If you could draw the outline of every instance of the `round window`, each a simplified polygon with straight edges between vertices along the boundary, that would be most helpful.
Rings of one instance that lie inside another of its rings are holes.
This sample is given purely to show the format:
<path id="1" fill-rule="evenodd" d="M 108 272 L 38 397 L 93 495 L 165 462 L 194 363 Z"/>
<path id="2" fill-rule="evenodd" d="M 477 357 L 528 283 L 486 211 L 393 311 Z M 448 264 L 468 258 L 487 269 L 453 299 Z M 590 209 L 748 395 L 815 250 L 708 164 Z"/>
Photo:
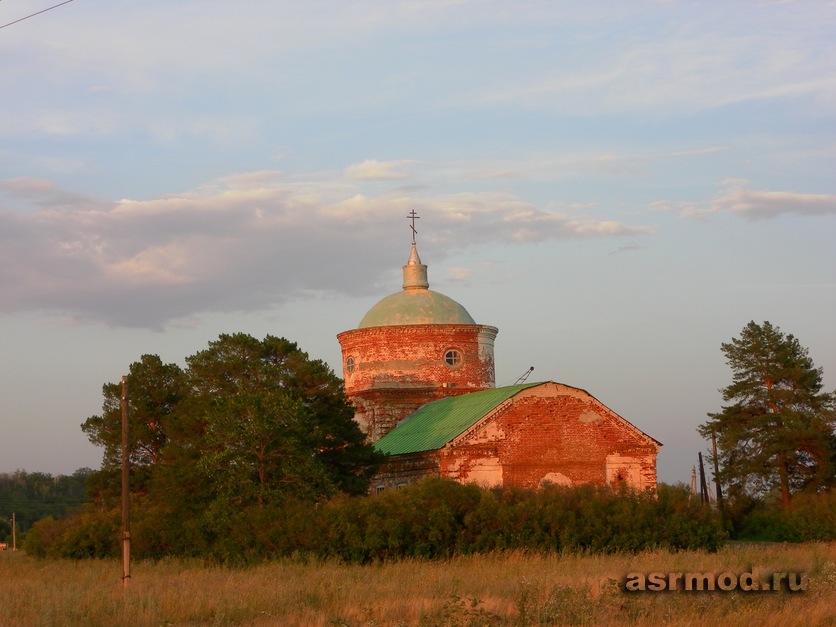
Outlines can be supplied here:
<path id="1" fill-rule="evenodd" d="M 348 373 L 353 373 L 355 369 L 356 365 L 354 357 L 348 357 L 346 360 L 345 364 L 345 368 Z"/>
<path id="2" fill-rule="evenodd" d="M 462 362 L 462 355 L 458 350 L 454 349 L 450 349 L 445 352 L 444 357 L 445 363 L 449 366 L 455 366 Z"/>

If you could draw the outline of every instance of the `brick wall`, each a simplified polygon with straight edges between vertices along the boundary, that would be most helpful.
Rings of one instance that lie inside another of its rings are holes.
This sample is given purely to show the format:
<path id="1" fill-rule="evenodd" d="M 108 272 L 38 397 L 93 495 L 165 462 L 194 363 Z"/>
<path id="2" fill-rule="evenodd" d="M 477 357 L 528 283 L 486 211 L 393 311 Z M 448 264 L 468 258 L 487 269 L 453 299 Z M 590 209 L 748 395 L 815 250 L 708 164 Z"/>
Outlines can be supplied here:
<path id="1" fill-rule="evenodd" d="M 566 485 L 589 483 L 601 484 L 622 482 L 638 490 L 656 489 L 656 457 L 660 445 L 584 391 L 554 383 L 548 383 L 521 392 L 440 450 L 390 458 L 382 472 L 387 486 L 411 482 L 420 478 L 421 472 L 446 476 L 464 483 L 474 482 L 489 486 L 506 485 L 535 488 L 545 481 Z"/>
<path id="2" fill-rule="evenodd" d="M 381 489 L 396 489 L 415 482 L 426 476 L 440 476 L 438 451 L 424 452 L 397 456 L 390 459 L 372 481 L 370 487 L 372 493 Z"/>
<path id="3" fill-rule="evenodd" d="M 443 397 L 491 388 L 495 385 L 494 362 L 494 340 L 498 331 L 494 326 L 446 324 L 442 325 L 412 325 L 372 327 L 347 331 L 337 336 L 342 348 L 345 390 L 357 409 L 355 419 L 373 442 L 383 436 L 401 420 L 423 404 Z M 445 353 L 450 350 L 458 351 L 461 360 L 453 366 L 445 361 Z"/>

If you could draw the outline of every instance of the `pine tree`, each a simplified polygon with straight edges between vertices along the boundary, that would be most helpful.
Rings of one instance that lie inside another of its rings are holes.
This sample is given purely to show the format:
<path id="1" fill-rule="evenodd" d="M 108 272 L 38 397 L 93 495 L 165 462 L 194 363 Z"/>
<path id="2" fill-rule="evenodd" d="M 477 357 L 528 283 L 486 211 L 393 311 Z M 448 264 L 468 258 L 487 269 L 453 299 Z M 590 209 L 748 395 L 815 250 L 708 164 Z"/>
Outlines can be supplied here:
<path id="1" fill-rule="evenodd" d="M 721 467 L 720 480 L 735 491 L 761 496 L 780 488 L 782 507 L 789 507 L 792 493 L 803 490 L 815 491 L 834 483 L 833 452 L 836 394 L 822 392 L 822 369 L 815 367 L 807 351 L 792 334 L 786 335 L 767 321 L 760 325 L 752 321 L 743 330 L 740 336 L 721 346 L 733 374 L 733 382 L 721 390 L 723 400 L 730 403 L 719 412 L 708 414 L 710 419 L 699 427 L 700 434 L 708 439 L 715 433 L 718 441 L 718 456 Z"/>

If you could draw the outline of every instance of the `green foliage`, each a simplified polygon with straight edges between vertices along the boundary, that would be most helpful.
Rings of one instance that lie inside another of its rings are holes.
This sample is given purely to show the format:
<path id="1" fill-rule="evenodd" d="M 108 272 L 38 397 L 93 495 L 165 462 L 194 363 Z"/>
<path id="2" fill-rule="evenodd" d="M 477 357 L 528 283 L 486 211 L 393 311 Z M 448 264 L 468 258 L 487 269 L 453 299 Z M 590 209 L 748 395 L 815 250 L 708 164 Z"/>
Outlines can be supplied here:
<path id="1" fill-rule="evenodd" d="M 147 492 L 151 469 L 159 460 L 161 451 L 168 441 L 166 429 L 167 422 L 174 414 L 186 391 L 183 371 L 176 364 L 164 364 L 157 355 L 143 355 L 139 361 L 130 365 L 128 377 L 129 440 L 128 445 L 132 488 L 134 492 Z M 122 420 L 122 386 L 121 382 L 104 384 L 102 414 L 90 417 L 80 426 L 92 443 L 104 448 L 100 476 L 91 481 L 92 495 L 96 498 L 117 497 L 121 488 L 119 477 L 121 472 Z"/>
<path id="2" fill-rule="evenodd" d="M 114 557 L 120 553 L 119 544 L 121 517 L 119 510 L 104 510 L 89 508 L 74 516 L 59 520 L 48 517 L 35 523 L 25 538 L 23 548 L 30 556 L 42 558 L 69 558 L 73 559 Z"/>
<path id="3" fill-rule="evenodd" d="M 223 335 L 206 350 L 188 358 L 188 375 L 191 392 L 181 414 L 192 432 L 200 434 L 195 468 L 217 500 L 228 506 L 275 501 L 290 495 L 315 499 L 330 495 L 343 487 L 354 490 L 368 486 L 361 479 L 367 469 L 360 470 L 350 457 L 339 452 L 352 449 L 371 462 L 373 456 L 353 418 L 353 410 L 343 395 L 339 381 L 322 362 L 309 360 L 293 342 L 269 336 L 262 342 L 242 333 L 230 336 Z"/>
<path id="4" fill-rule="evenodd" d="M 653 494 L 615 493 L 606 488 L 593 486 L 570 488 L 551 486 L 535 491 L 508 488 L 488 490 L 443 479 L 426 479 L 413 486 L 367 498 L 332 501 L 325 507 L 328 533 L 327 556 L 335 556 L 349 562 L 368 562 L 410 557 L 439 558 L 497 550 L 570 551 L 606 552 L 637 551 L 652 547 L 717 549 L 726 538 L 716 513 L 688 497 L 687 489 L 662 486 L 658 500 Z"/>
<path id="5" fill-rule="evenodd" d="M 151 496 L 139 498 L 133 506 L 132 553 L 141 558 L 159 558 L 169 555 L 210 558 L 224 563 L 241 564 L 279 557 L 337 559 L 349 563 L 367 563 L 412 558 L 437 559 L 459 555 L 508 550 L 589 552 L 594 553 L 635 552 L 652 548 L 717 550 L 726 537 L 715 509 L 701 506 L 683 486 L 660 486 L 658 497 L 652 493 L 614 492 L 606 487 L 582 486 L 575 488 L 548 486 L 538 491 L 513 488 L 485 489 L 438 478 L 428 478 L 412 486 L 371 496 L 353 497 L 343 494 L 321 503 L 299 498 L 222 510 L 195 511 L 189 518 L 174 516 L 165 503 L 154 502 Z M 95 510 L 70 521 L 42 521 L 32 533 L 32 550 L 35 555 L 78 557 L 107 554 L 113 547 L 108 539 L 116 537 L 112 510 Z M 98 545 L 93 539 L 100 536 L 106 539 Z"/>
<path id="6" fill-rule="evenodd" d="M 661 486 L 659 496 L 629 492 L 616 493 L 607 488 L 588 485 L 572 488 L 549 486 L 537 491 L 512 488 L 484 489 L 443 479 L 430 478 L 403 489 L 365 498 L 331 501 L 325 509 L 329 534 L 326 556 L 335 556 L 349 562 L 380 561 L 408 557 L 438 558 L 497 550 L 568 551 L 603 553 L 622 551 L 633 552 L 656 547 L 675 549 L 697 548 L 716 550 L 726 538 L 716 512 L 691 499 L 683 487 Z"/>
<path id="7" fill-rule="evenodd" d="M 836 416 L 836 393 L 822 393 L 822 370 L 815 367 L 807 352 L 793 335 L 786 335 L 767 321 L 760 325 L 750 321 L 739 337 L 721 346 L 733 373 L 733 382 L 721 391 L 725 402 L 731 402 L 698 428 L 703 437 L 717 436 L 721 479 L 731 496 L 744 494 L 762 496 L 776 489 L 780 489 L 784 508 L 789 505 L 791 494 L 803 491 L 813 492 L 836 483 L 833 463 Z"/>
<path id="8" fill-rule="evenodd" d="M 662 526 L 658 531 L 661 540 L 660 545 L 681 550 L 691 550 L 706 549 L 712 551 L 718 550 L 726 540 L 727 535 L 720 521 L 718 512 L 712 508 L 701 505 L 696 498 L 692 497 L 688 488 L 683 485 L 671 486 L 663 484 L 659 486 L 658 502 L 656 514 L 663 517 L 654 521 L 650 519 L 644 519 L 647 526 Z"/>
<path id="9" fill-rule="evenodd" d="M 792 542 L 821 541 L 836 541 L 836 492 L 830 491 L 819 494 L 803 494 L 794 498 L 791 507 L 786 509 L 759 503 L 744 519 L 736 535 L 737 539 L 757 541 Z"/>
<path id="10" fill-rule="evenodd" d="M 383 457 L 369 445 L 353 418 L 354 410 L 344 395 L 342 382 L 322 361 L 310 359 L 295 343 L 268 335 L 263 341 L 241 333 L 221 336 L 206 349 L 186 358 L 187 369 L 164 363 L 156 356 L 145 355 L 129 368 L 129 442 L 134 519 L 149 539 L 139 543 L 150 555 L 179 554 L 232 554 L 240 550 L 243 538 L 239 530 L 247 527 L 251 517 L 260 518 L 254 507 L 276 510 L 290 500 L 320 501 L 338 493 L 363 494 Z M 92 501 L 100 507 L 116 507 L 121 489 L 121 382 L 103 385 L 104 401 L 101 415 L 88 418 L 82 426 L 90 441 L 104 448 L 102 469 L 89 479 Z"/>
<path id="11" fill-rule="evenodd" d="M 336 556 L 348 562 L 362 562 L 386 560 L 407 557 L 432 558 L 449 557 L 459 549 L 458 537 L 468 513 L 479 503 L 479 488 L 472 485 L 464 486 L 451 481 L 430 478 L 402 490 L 385 492 L 372 497 L 336 500 L 328 503 L 324 509 L 328 535 L 327 549 L 330 555 Z"/>
<path id="12" fill-rule="evenodd" d="M 85 481 L 93 471 L 84 467 L 69 475 L 53 475 L 46 473 L 19 470 L 13 473 L 0 473 L 0 542 L 11 542 L 11 531 L 10 517 L 14 513 L 19 541 L 35 521 L 51 516 L 55 518 L 62 518 L 85 502 L 87 494 Z"/>

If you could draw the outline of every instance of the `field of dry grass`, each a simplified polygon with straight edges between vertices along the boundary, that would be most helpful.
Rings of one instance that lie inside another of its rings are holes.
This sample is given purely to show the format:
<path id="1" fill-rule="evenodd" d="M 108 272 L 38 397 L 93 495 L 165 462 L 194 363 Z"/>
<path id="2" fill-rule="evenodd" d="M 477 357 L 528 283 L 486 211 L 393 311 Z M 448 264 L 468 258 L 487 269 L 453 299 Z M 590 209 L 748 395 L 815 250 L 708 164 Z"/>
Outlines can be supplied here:
<path id="1" fill-rule="evenodd" d="M 352 567 L 335 563 L 305 564 L 282 562 L 241 569 L 218 567 L 177 559 L 134 563 L 131 582 L 124 590 L 121 584 L 121 563 L 114 561 L 37 561 L 19 553 L 0 553 L 0 625 L 97 625 L 358 625 L 551 625 L 572 624 L 615 625 L 836 625 L 836 543 L 794 545 L 730 546 L 714 554 L 695 552 L 648 552 L 636 555 L 592 556 L 546 556 L 515 554 L 466 557 L 440 562 L 413 561 Z M 629 572 L 743 572 L 752 570 L 757 574 L 776 572 L 804 572 L 810 579 L 804 592 L 625 592 L 618 586 Z"/>

